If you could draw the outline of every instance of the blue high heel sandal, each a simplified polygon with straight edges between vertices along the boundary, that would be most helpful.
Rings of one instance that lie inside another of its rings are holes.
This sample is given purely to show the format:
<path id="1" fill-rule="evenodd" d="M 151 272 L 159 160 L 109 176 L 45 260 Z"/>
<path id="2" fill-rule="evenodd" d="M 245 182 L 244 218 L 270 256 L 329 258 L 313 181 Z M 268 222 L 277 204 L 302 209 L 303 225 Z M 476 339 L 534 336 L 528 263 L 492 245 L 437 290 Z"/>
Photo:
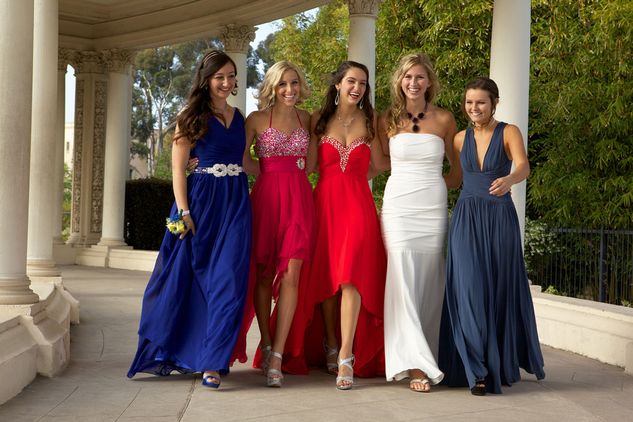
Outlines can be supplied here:
<path id="1" fill-rule="evenodd" d="M 206 387 L 217 389 L 218 389 L 221 383 L 221 379 L 219 376 L 209 375 L 211 374 L 204 375 L 203 373 L 202 381 L 202 385 Z"/>

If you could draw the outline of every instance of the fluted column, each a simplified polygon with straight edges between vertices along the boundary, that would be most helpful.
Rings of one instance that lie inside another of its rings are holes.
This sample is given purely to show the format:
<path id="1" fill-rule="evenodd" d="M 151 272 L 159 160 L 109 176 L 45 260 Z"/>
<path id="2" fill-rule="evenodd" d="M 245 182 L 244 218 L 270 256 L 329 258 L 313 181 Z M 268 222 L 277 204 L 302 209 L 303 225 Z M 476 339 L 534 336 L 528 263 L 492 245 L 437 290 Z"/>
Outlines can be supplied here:
<path id="1" fill-rule="evenodd" d="M 76 71 L 76 88 L 75 107 L 72 196 L 71 225 L 71 233 L 68 243 L 77 246 L 95 245 L 101 237 L 103 193 L 103 181 L 106 117 L 107 78 L 102 55 L 94 51 L 79 51 L 74 54 L 72 64 Z"/>
<path id="2" fill-rule="evenodd" d="M 27 266 L 27 272 L 30 276 L 51 277 L 59 276 L 60 272 L 53 259 L 53 221 L 55 177 L 51 177 L 51 158 L 55 156 L 57 138 L 56 133 L 57 114 L 53 110 L 57 108 L 58 28 L 58 0 L 34 0 L 33 75 L 31 138 L 31 150 L 29 196 Z"/>
<path id="3" fill-rule="evenodd" d="M 527 151 L 529 92 L 530 58 L 530 20 L 531 8 L 529 0 L 495 0 L 494 5 L 491 45 L 490 76 L 498 84 L 501 98 L 495 114 L 496 119 L 517 125 L 522 134 Z M 512 198 L 515 204 L 521 228 L 522 239 L 524 235 L 526 198 L 526 183 L 522 182 L 512 187 Z"/>
<path id="4" fill-rule="evenodd" d="M 0 217 L 0 304 L 25 304 L 37 302 L 40 298 L 29 289 L 30 282 L 26 275 L 30 146 L 33 56 L 33 37 L 34 9 L 33 0 L 0 0 L 0 58 L 0 92 L 3 98 L 0 102 Z"/>
<path id="5" fill-rule="evenodd" d="M 369 73 L 369 85 L 372 90 L 372 103 L 374 98 L 375 88 L 376 34 L 376 20 L 378 8 L 382 0 L 348 0 L 349 18 L 350 22 L 348 52 L 348 59 L 359 62 L 367 66 Z"/>
<path id="6" fill-rule="evenodd" d="M 62 236 L 63 204 L 64 192 L 64 159 L 65 137 L 65 78 L 68 64 L 70 61 L 71 53 L 68 49 L 59 48 L 58 53 L 57 84 L 57 112 L 55 128 L 55 133 L 56 139 L 54 159 L 54 196 L 52 204 L 52 229 L 53 245 L 60 245 L 64 243 Z"/>
<path id="7" fill-rule="evenodd" d="M 224 28 L 220 38 L 224 46 L 225 52 L 232 58 L 236 65 L 237 75 L 239 88 L 237 96 L 231 96 L 228 101 L 230 105 L 238 108 L 245 114 L 246 101 L 247 65 L 247 55 L 250 42 L 255 39 L 255 28 L 251 26 L 230 24 Z"/>
<path id="8" fill-rule="evenodd" d="M 108 72 L 109 79 L 108 88 L 104 183 L 103 216 L 102 235 L 99 246 L 125 246 L 124 235 L 124 222 L 125 188 L 129 166 L 129 143 L 131 131 L 131 124 L 130 117 L 131 113 L 132 91 L 131 66 L 134 52 L 126 50 L 112 50 L 103 52 Z"/>

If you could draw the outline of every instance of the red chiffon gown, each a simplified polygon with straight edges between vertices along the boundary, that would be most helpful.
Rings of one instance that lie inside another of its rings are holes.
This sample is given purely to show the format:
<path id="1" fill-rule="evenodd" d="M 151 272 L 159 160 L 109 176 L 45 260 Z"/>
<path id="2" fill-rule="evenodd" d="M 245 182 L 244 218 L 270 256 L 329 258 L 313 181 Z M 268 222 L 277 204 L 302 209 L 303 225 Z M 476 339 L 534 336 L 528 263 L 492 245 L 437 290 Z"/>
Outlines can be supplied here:
<path id="1" fill-rule="evenodd" d="M 309 133 L 301 124 L 298 113 L 299 126 L 288 135 L 272 126 L 272 112 L 269 127 L 256 138 L 255 151 L 259 159 L 260 173 L 252 189 L 251 198 L 253 213 L 253 233 L 251 267 L 246 309 L 237 349 L 234 357 L 242 362 L 246 361 L 246 335 L 254 316 L 253 294 L 256 281 L 257 267 L 263 267 L 263 276 L 274 278 L 273 287 L 273 296 L 276 301 L 279 296 L 279 275 L 287 271 L 289 259 L 299 259 L 303 261 L 301 280 L 306 279 L 304 267 L 311 258 L 314 244 L 314 231 L 315 217 L 312 190 L 305 171 L 306 157 L 309 141 Z M 284 359 L 300 355 L 302 348 L 287 343 L 284 352 Z M 260 368 L 262 364 L 262 353 L 258 347 L 253 363 L 253 367 Z M 276 307 L 270 319 L 270 334 L 274 337 L 276 324 Z"/>
<path id="2" fill-rule="evenodd" d="M 351 283 L 358 289 L 362 302 L 353 347 L 355 357 L 354 374 L 361 377 L 384 376 L 383 306 L 386 271 L 386 256 L 380 230 L 380 225 L 367 177 L 370 160 L 370 148 L 364 137 L 354 140 L 348 147 L 333 138 L 325 136 L 319 141 L 318 152 L 320 177 L 314 192 L 316 214 L 316 242 L 307 282 L 299 285 L 299 302 L 287 343 L 304 348 L 301 356 L 285 361 L 283 369 L 291 373 L 307 373 L 309 366 L 325 366 L 325 354 L 323 350 L 324 328 L 320 305 L 325 299 L 337 294 L 342 284 Z"/>

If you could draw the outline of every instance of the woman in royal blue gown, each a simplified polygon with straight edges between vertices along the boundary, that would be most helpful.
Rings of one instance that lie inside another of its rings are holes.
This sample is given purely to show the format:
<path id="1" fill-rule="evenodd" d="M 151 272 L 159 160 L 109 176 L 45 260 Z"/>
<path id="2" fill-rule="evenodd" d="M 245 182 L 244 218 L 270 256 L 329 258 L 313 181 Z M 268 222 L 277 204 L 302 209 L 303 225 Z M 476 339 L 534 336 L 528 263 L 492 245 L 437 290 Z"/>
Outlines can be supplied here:
<path id="1" fill-rule="evenodd" d="M 544 378 L 543 359 L 539 343 L 532 300 L 525 268 L 518 219 L 510 194 L 511 186 L 524 180 L 529 175 L 529 165 L 520 131 L 516 126 L 496 121 L 493 116 L 499 97 L 497 85 L 490 78 L 478 78 L 467 84 L 463 109 L 472 126 L 456 135 L 454 144 L 460 156 L 463 173 L 463 188 L 453 212 L 448 238 L 447 276 L 439 358 L 440 368 L 446 373 L 445 382 L 453 386 L 469 386 L 473 395 L 483 395 L 487 392 L 501 393 L 501 385 L 509 385 L 520 380 L 520 367 L 539 378 Z"/>
<path id="2" fill-rule="evenodd" d="M 159 375 L 168 375 L 175 370 L 182 373 L 203 372 L 202 384 L 216 389 L 220 384 L 220 376 L 227 373 L 240 328 L 248 283 L 251 231 L 251 211 L 247 181 L 242 164 L 250 165 L 250 156 L 246 150 L 244 119 L 239 110 L 229 106 L 226 99 L 237 90 L 235 63 L 224 52 L 213 50 L 206 54 L 197 68 L 186 107 L 179 113 L 172 149 L 173 186 L 175 199 L 171 215 L 182 214 L 186 229 L 179 236 L 166 231 L 155 266 L 144 295 L 139 331 L 138 350 L 127 376 L 132 378 L 138 371 Z M 185 167 L 190 155 L 198 158 L 198 167 L 186 178 Z"/>

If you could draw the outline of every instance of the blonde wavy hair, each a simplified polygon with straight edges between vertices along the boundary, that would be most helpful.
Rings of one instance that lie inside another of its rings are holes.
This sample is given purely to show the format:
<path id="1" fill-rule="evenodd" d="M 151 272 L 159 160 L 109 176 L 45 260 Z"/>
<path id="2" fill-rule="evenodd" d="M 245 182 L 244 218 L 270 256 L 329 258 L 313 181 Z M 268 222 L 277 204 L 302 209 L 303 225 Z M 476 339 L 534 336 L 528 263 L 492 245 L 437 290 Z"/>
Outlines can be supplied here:
<path id="1" fill-rule="evenodd" d="M 414 66 L 421 65 L 425 68 L 428 78 L 429 84 L 425 92 L 425 99 L 427 103 L 431 103 L 439 91 L 440 87 L 438 79 L 428 56 L 421 53 L 413 53 L 405 56 L 400 59 L 398 67 L 392 76 L 391 87 L 391 105 L 387 114 L 387 133 L 389 137 L 393 136 L 402 125 L 402 118 L 406 111 L 406 97 L 401 87 L 402 81 L 407 72 Z"/>
<path id="2" fill-rule="evenodd" d="M 280 83 L 284 73 L 289 70 L 295 71 L 299 78 L 300 90 L 299 97 L 296 104 L 300 104 L 309 97 L 310 91 L 304 73 L 294 64 L 288 61 L 283 60 L 275 63 L 268 69 L 260 86 L 258 94 L 254 97 L 258 100 L 258 109 L 261 110 L 268 108 L 274 104 L 276 95 L 275 90 L 276 86 Z"/>

